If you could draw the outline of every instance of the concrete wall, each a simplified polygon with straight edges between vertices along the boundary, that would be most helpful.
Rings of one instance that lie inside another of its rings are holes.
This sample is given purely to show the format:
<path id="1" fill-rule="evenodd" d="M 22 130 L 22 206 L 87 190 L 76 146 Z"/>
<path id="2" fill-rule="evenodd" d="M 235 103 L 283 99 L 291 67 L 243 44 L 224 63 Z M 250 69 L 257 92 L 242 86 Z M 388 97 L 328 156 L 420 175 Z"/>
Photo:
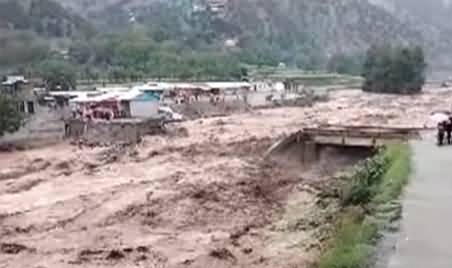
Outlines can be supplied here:
<path id="1" fill-rule="evenodd" d="M 255 92 L 252 92 L 247 95 L 247 103 L 252 107 L 260 107 L 272 105 L 274 103 L 269 99 L 269 95 L 270 96 L 274 97 L 271 99 L 277 99 L 281 94 L 275 92 L 267 91 L 259 91 Z"/>
<path id="2" fill-rule="evenodd" d="M 232 112 L 238 112 L 247 110 L 247 104 L 243 100 L 231 99 L 231 100 L 214 104 L 207 101 L 201 101 L 195 102 L 188 104 L 174 104 L 170 107 L 175 111 L 184 115 L 184 117 L 190 119 L 194 119 L 202 117 L 208 117 L 225 115 Z"/>
<path id="3" fill-rule="evenodd" d="M 97 143 L 101 144 L 128 143 L 138 143 L 140 136 L 139 128 L 137 124 L 127 123 L 118 124 L 106 122 L 101 123 L 89 124 L 83 136 L 91 143 L 97 144 Z"/>
<path id="4" fill-rule="evenodd" d="M 139 128 L 139 124 L 130 122 L 131 123 L 122 123 L 111 121 L 85 122 L 78 120 L 70 120 L 69 127 L 68 136 L 83 140 L 85 144 L 102 145 L 107 145 L 119 143 L 133 144 L 138 142 L 141 136 Z"/>
<path id="5" fill-rule="evenodd" d="M 17 145 L 23 147 L 27 147 L 27 144 L 39 144 L 40 142 L 49 143 L 60 141 L 64 135 L 64 124 L 62 117 L 63 111 L 52 109 L 45 106 L 40 106 L 36 104 L 34 107 L 35 109 L 35 113 L 27 116 L 24 126 L 16 132 L 6 134 L 0 138 L 0 145 L 9 145 L 13 146 Z"/>
<path id="6" fill-rule="evenodd" d="M 279 103 L 283 103 L 284 105 L 291 106 L 291 102 L 292 102 L 301 98 L 302 100 L 302 95 L 294 93 L 283 91 L 267 90 L 269 91 L 260 91 L 250 92 L 246 97 L 247 102 L 249 106 L 254 107 L 265 107 L 274 106 L 275 102 Z"/>
<path id="7" fill-rule="evenodd" d="M 78 119 L 75 119 L 68 121 L 69 127 L 67 137 L 82 141 L 86 144 L 99 145 L 124 144 L 134 144 L 139 142 L 142 136 L 149 134 L 154 134 L 162 131 L 162 130 L 159 120 L 123 120 L 101 121 L 84 122 Z"/>

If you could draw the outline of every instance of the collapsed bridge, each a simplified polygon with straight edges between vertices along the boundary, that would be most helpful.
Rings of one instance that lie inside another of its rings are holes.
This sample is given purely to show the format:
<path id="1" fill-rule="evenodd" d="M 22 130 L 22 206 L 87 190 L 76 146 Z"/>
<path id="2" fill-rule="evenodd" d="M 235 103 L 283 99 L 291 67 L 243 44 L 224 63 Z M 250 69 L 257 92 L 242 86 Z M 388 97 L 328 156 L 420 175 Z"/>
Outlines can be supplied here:
<path id="1" fill-rule="evenodd" d="M 394 127 L 374 126 L 353 126 L 331 125 L 327 125 L 316 128 L 305 128 L 297 132 L 291 134 L 281 139 L 266 151 L 266 157 L 273 155 L 287 153 L 296 154 L 300 159 L 302 163 L 310 163 L 318 160 L 320 152 L 325 148 L 337 147 L 342 148 L 360 148 L 370 150 L 386 144 L 397 143 L 420 138 L 420 134 L 421 128 Z"/>

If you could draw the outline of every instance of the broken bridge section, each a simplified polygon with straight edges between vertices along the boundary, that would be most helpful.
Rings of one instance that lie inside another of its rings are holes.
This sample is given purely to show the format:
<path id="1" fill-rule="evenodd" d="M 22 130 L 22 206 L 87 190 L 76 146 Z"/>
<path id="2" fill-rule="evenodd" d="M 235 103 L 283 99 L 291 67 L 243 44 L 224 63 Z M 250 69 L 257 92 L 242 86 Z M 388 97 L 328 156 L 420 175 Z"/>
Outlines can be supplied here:
<path id="1" fill-rule="evenodd" d="M 318 161 L 325 152 L 329 153 L 331 151 L 325 149 L 337 148 L 348 154 L 360 154 L 363 152 L 370 152 L 382 145 L 407 141 L 411 139 L 417 139 L 421 136 L 419 133 L 421 129 L 415 128 L 371 126 L 352 126 L 328 125 L 323 127 L 313 128 L 305 128 L 297 132 L 283 138 L 268 149 L 265 156 L 268 157 L 276 155 L 286 155 L 298 158 L 304 165 Z"/>

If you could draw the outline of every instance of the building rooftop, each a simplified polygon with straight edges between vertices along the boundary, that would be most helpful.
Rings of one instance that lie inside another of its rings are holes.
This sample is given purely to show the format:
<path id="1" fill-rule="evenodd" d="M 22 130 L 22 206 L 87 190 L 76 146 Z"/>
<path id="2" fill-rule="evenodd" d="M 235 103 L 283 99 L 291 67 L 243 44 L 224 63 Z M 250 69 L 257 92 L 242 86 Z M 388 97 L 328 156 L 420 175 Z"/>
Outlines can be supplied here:
<path id="1" fill-rule="evenodd" d="M 2 85 L 7 86 L 11 86 L 17 83 L 28 83 L 28 79 L 27 81 L 24 76 L 7 76 L 5 81 L 1 83 Z"/>
<path id="2" fill-rule="evenodd" d="M 243 88 L 247 88 L 251 87 L 251 84 L 247 82 L 207 82 L 204 84 L 211 88 L 222 89 L 226 89 Z"/>

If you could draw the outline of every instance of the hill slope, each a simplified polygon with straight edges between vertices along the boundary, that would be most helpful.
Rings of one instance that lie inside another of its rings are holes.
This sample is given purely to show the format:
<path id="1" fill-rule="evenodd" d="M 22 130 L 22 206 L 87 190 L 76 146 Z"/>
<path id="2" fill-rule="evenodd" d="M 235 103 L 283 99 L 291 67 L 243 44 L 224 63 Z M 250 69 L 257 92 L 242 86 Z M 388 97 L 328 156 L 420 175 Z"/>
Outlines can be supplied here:
<path id="1" fill-rule="evenodd" d="M 48 57 L 51 50 L 64 50 L 67 46 L 68 40 L 75 39 L 85 38 L 94 34 L 94 27 L 79 15 L 68 11 L 57 3 L 50 0 L 0 0 L 0 70 L 7 72 L 19 66 L 23 66 L 38 62 Z"/>
<path id="2" fill-rule="evenodd" d="M 46 37 L 54 37 L 58 38 L 69 37 L 79 37 L 93 32 L 89 23 L 76 14 L 68 11 L 57 3 L 51 0 L 0 0 L 0 29 L 12 31 L 28 31 L 35 32 L 41 36 Z"/>
<path id="3" fill-rule="evenodd" d="M 90 24 L 95 25 L 100 33 L 116 33 L 139 29 L 158 43 L 170 43 L 172 47 L 182 47 L 197 51 L 219 51 L 239 55 L 243 62 L 255 64 L 275 64 L 283 62 L 305 68 L 323 68 L 329 58 L 337 54 L 359 55 L 372 44 L 385 42 L 405 44 L 420 44 L 426 48 L 429 61 L 435 65 L 452 66 L 452 56 L 452 28 L 433 21 L 426 16 L 418 16 L 425 4 L 419 0 L 414 0 L 417 5 L 410 5 L 412 0 L 268 0 L 18 0 L 0 0 L 0 24 L 0 28 L 26 30 L 30 30 L 46 37 L 60 37 L 83 38 L 92 33 Z M 434 0 L 436 9 L 440 9 L 444 3 L 440 0 Z"/>
<path id="4" fill-rule="evenodd" d="M 436 68 L 445 68 L 449 69 L 452 65 L 452 24 L 450 24 L 450 14 L 452 10 L 452 1 L 448 0 L 432 0 L 428 1 L 424 0 L 371 0 L 372 3 L 384 8 L 394 16 L 398 17 L 402 20 L 411 25 L 412 28 L 421 33 L 424 45 L 428 50 L 433 63 Z"/>
<path id="5" fill-rule="evenodd" d="M 447 27 L 452 30 L 452 26 L 450 23 L 450 13 L 452 10 L 452 1 L 448 0 L 379 0 L 371 0 L 371 2 L 382 6 L 393 13 L 405 16 L 417 17 L 419 22 L 428 23 L 436 26 L 443 27 Z"/>
<path id="6" fill-rule="evenodd" d="M 246 51 L 255 51 L 259 55 L 272 55 L 275 59 L 289 63 L 304 62 L 312 63 L 337 53 L 360 53 L 374 43 L 386 41 L 401 43 L 414 43 L 423 42 L 421 33 L 408 24 L 401 21 L 389 12 L 364 0 L 324 0 L 320 1 L 304 0 L 183 0 L 164 1 L 154 0 L 149 1 L 139 0 L 126 1 L 116 0 L 99 1 L 75 0 L 60 0 L 61 3 L 95 22 L 106 31 L 126 29 L 132 24 L 141 26 L 152 35 L 153 39 L 162 40 L 176 40 L 187 43 L 193 47 L 202 47 L 206 45 L 221 47 L 228 40 L 233 40 L 237 48 Z M 226 3 L 219 11 L 216 7 L 217 3 Z"/>

